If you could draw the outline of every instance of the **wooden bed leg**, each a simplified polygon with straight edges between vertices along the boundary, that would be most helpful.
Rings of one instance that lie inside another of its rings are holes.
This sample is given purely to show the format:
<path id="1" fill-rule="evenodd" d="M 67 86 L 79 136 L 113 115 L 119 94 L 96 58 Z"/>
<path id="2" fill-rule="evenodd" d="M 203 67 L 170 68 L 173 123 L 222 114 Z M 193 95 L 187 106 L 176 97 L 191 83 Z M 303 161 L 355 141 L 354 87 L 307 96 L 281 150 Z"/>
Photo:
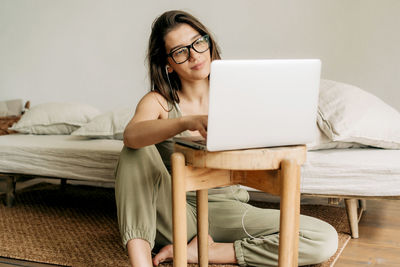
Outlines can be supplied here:
<path id="1" fill-rule="evenodd" d="M 362 211 L 366 211 L 367 207 L 366 199 L 359 199 L 359 204 L 360 208 Z"/>
<path id="2" fill-rule="evenodd" d="M 6 179 L 6 198 L 5 203 L 7 207 L 12 207 L 14 203 L 15 197 L 16 178 L 13 176 L 8 176 Z"/>
<path id="3" fill-rule="evenodd" d="M 358 223 L 357 204 L 358 200 L 356 199 L 345 199 L 345 202 L 347 214 L 351 230 L 352 239 L 353 238 L 358 238 L 359 236 L 358 227 Z"/>

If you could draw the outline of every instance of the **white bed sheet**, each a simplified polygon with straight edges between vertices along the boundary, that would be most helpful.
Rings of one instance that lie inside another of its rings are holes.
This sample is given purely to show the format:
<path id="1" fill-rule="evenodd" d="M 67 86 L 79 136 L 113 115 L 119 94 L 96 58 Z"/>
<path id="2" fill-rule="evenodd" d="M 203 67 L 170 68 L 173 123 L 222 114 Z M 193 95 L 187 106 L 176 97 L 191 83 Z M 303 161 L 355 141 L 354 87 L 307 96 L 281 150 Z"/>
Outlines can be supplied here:
<path id="1" fill-rule="evenodd" d="M 123 142 L 119 140 L 92 139 L 88 139 L 81 137 L 66 135 L 31 135 L 14 134 L 8 135 L 0 136 L 0 173 L 14 173 L 65 178 L 92 181 L 115 182 L 114 172 L 120 152 L 123 146 Z"/>
<path id="2" fill-rule="evenodd" d="M 81 180 L 114 182 L 114 172 L 123 143 L 119 140 L 89 139 L 81 137 L 66 135 L 25 135 L 15 134 L 11 135 L 0 136 L 0 173 L 16 173 L 75 179 Z M 389 150 L 369 148 L 361 149 L 336 149 L 309 151 L 307 155 L 307 161 L 302 167 L 301 192 L 311 194 L 334 195 L 371 196 L 400 196 L 400 150 Z"/>
<path id="3" fill-rule="evenodd" d="M 400 150 L 394 150 L 366 148 L 360 149 L 334 149 L 313 151 L 309 151 L 307 155 L 307 161 L 302 167 L 302 173 L 301 192 L 312 194 L 332 194 L 343 195 L 366 196 L 400 196 Z"/>

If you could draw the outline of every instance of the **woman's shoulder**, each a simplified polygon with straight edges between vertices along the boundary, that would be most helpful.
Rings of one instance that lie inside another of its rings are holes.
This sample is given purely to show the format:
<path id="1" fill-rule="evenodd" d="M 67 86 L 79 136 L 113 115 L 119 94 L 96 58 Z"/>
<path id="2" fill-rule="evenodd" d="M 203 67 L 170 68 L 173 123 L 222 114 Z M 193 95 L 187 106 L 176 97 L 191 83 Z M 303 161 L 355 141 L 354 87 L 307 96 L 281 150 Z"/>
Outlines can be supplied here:
<path id="1" fill-rule="evenodd" d="M 163 106 L 167 106 L 168 104 L 167 100 L 160 94 L 156 92 L 151 91 L 144 95 L 139 102 L 139 103 L 152 104 L 157 104 L 157 103 Z"/>
<path id="2" fill-rule="evenodd" d="M 151 106 L 154 108 L 160 109 L 161 112 L 168 112 L 168 111 L 170 108 L 170 106 L 166 98 L 157 92 L 152 91 L 150 92 L 149 92 L 143 96 L 138 105 Z"/>

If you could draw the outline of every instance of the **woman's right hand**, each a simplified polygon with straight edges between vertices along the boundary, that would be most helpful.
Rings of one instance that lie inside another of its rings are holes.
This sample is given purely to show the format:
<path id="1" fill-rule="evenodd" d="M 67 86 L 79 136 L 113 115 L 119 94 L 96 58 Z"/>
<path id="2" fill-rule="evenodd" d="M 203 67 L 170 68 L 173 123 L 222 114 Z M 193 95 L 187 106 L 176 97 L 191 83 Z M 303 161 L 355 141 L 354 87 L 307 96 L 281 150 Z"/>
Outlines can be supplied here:
<path id="1" fill-rule="evenodd" d="M 196 115 L 194 116 L 182 116 L 181 118 L 184 124 L 186 129 L 190 131 L 197 131 L 205 138 L 207 138 L 207 129 L 208 115 Z"/>

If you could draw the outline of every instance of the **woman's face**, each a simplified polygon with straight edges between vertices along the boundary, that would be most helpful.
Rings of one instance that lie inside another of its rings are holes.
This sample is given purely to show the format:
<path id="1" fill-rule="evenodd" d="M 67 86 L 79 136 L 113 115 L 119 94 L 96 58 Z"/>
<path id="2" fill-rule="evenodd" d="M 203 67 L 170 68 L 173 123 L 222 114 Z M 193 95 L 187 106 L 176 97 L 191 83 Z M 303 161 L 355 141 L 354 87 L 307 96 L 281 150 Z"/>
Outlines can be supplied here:
<path id="1" fill-rule="evenodd" d="M 210 49 L 202 53 L 198 53 L 192 48 L 190 48 L 190 55 L 189 59 L 185 62 L 181 64 L 177 64 L 171 57 L 168 57 L 168 62 L 173 71 L 176 71 L 182 82 L 185 81 L 193 81 L 200 80 L 208 78 L 210 71 L 211 56 L 210 55 Z M 167 34 L 164 39 L 167 53 L 168 54 L 177 48 L 183 47 L 191 44 L 195 41 L 201 37 L 200 33 L 187 24 L 181 24 Z"/>

